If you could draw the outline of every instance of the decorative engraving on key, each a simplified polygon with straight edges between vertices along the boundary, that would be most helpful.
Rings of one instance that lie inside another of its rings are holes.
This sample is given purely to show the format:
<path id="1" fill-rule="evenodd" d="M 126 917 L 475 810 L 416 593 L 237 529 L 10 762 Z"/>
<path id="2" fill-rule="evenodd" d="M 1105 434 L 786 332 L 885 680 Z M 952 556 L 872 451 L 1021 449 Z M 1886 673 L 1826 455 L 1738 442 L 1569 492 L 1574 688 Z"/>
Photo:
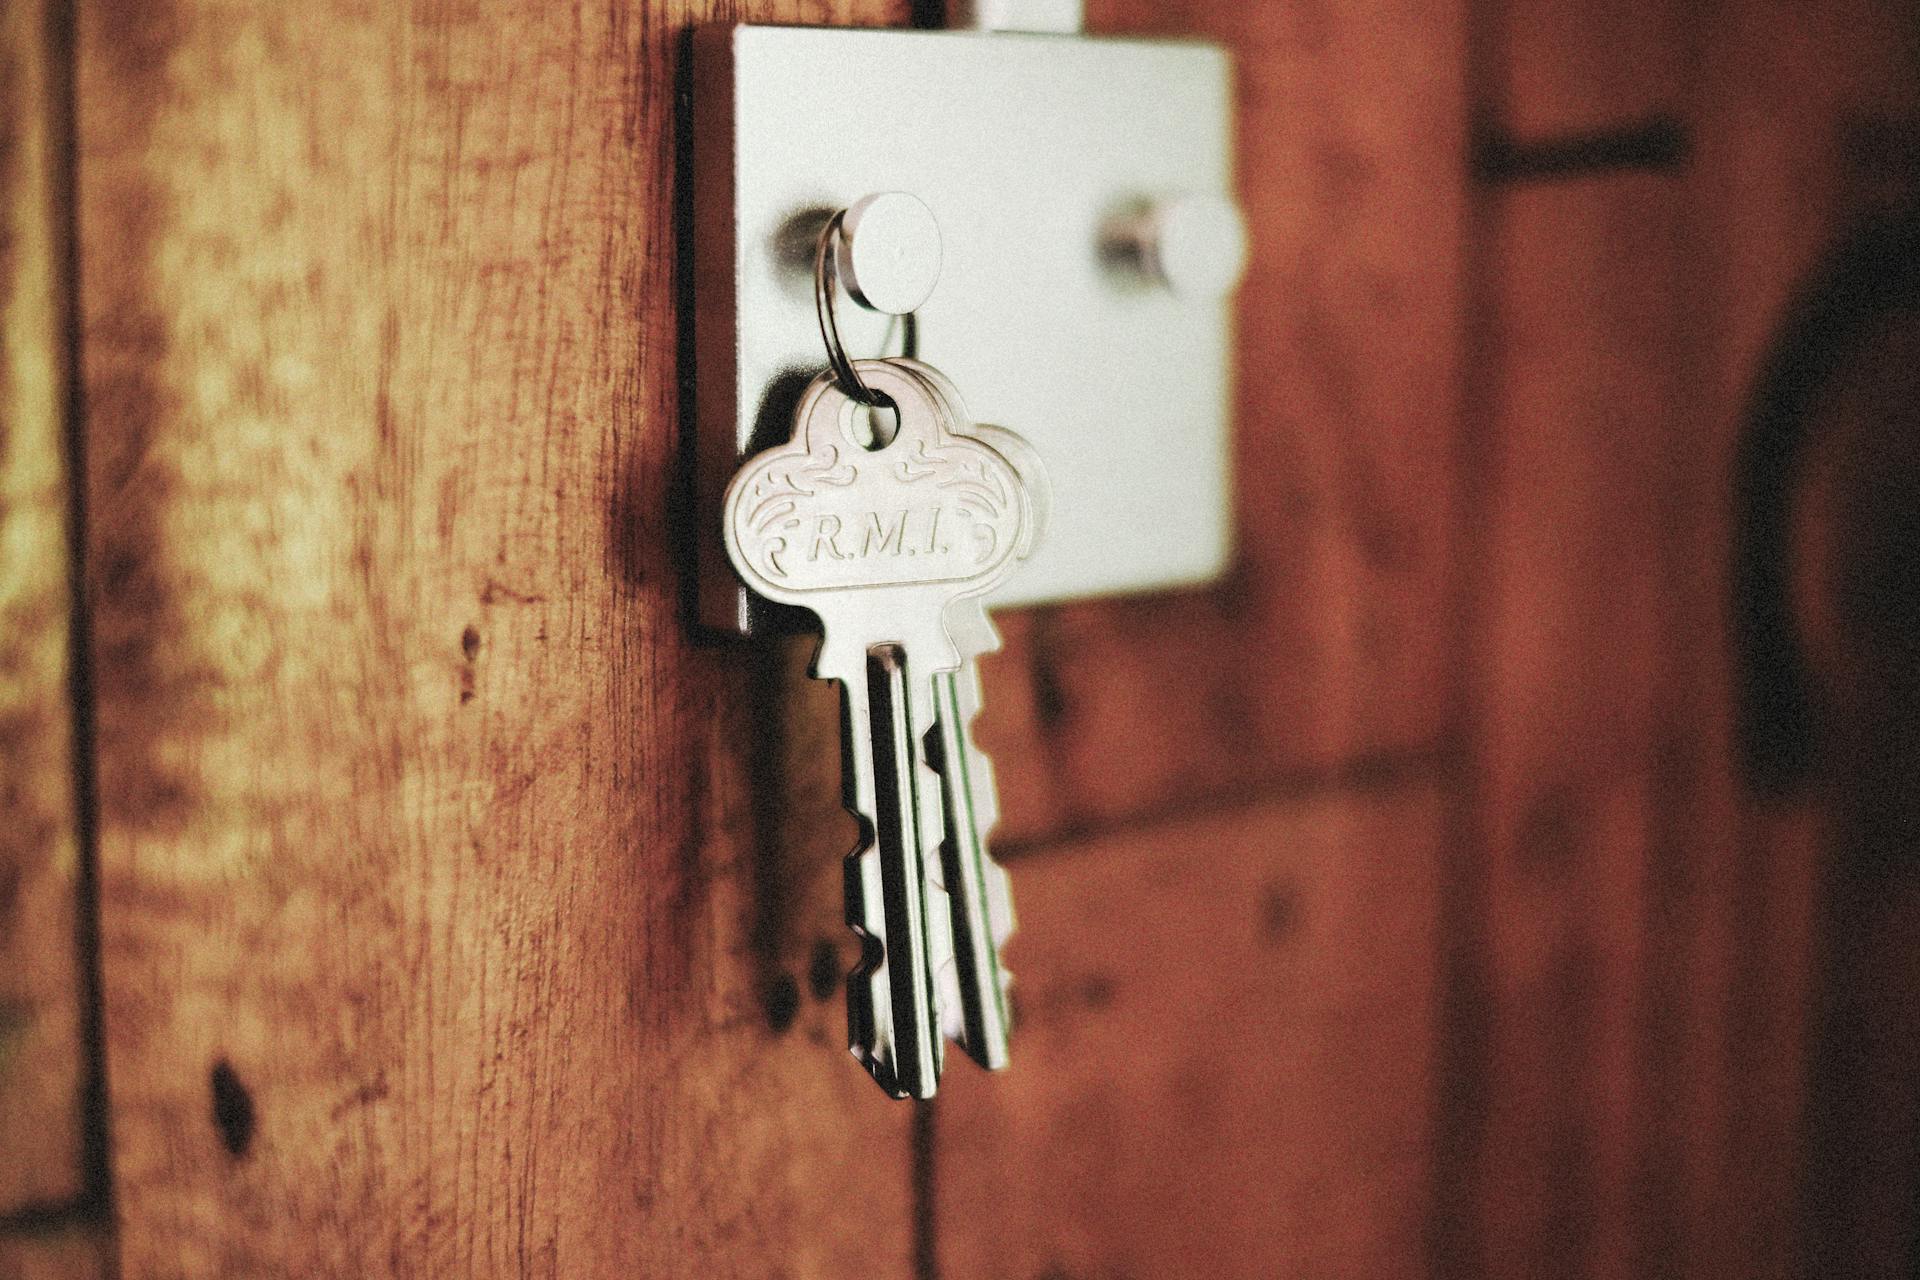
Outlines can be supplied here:
<path id="1" fill-rule="evenodd" d="M 858 361 L 857 368 L 892 399 L 901 423 L 893 439 L 877 450 L 863 447 L 852 432 L 856 405 L 828 375 L 816 380 L 801 397 L 793 440 L 753 458 L 728 487 L 722 511 L 729 558 L 750 587 L 769 599 L 810 609 L 828 623 L 821 670 L 850 670 L 852 655 L 840 655 L 832 617 L 900 617 L 913 633 L 880 637 L 905 644 L 923 671 L 952 669 L 959 661 L 937 609 L 923 607 L 929 590 L 940 586 L 950 598 L 980 593 L 997 584 L 1011 567 L 1022 543 L 1027 515 L 1016 468 L 991 446 L 953 431 L 935 394 L 913 374 L 887 361 Z"/>
<path id="2" fill-rule="evenodd" d="M 810 593 L 976 579 L 992 574 L 1016 549 L 1020 521 L 1017 475 L 1003 457 L 975 440 L 948 435 L 899 437 L 880 450 L 865 450 L 849 437 L 847 424 L 805 402 L 799 413 L 808 424 L 805 438 L 757 457 L 728 502 L 728 523 L 743 573 L 761 594 L 786 603 L 806 605 Z M 813 402 L 835 395 L 830 383 L 816 384 L 807 397 Z"/>

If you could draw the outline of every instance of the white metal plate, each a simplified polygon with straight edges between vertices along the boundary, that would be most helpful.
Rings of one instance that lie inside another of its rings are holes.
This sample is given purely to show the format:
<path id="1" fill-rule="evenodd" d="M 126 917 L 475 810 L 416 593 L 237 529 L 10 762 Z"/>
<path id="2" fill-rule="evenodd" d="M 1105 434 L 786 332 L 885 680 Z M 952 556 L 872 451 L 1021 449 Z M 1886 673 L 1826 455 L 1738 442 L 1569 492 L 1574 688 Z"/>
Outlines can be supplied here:
<path id="1" fill-rule="evenodd" d="M 720 545 L 716 497 L 744 454 L 785 439 L 797 390 L 826 364 L 813 308 L 809 257 L 793 230 L 874 191 L 906 190 L 930 205 L 939 222 L 945 257 L 938 285 L 918 316 L 920 355 L 955 381 L 974 420 L 1005 425 L 1027 437 L 1046 460 L 1055 495 L 1046 543 L 993 599 L 1005 606 L 1200 584 L 1219 575 L 1230 551 L 1229 468 L 1231 300 L 1193 300 L 1119 274 L 1098 251 L 1104 220 L 1139 201 L 1200 192 L 1231 196 L 1231 67 L 1223 50 L 1203 43 L 1017 34 L 737 26 L 697 33 L 693 83 L 696 381 L 705 544 Z M 702 564 L 702 613 L 711 624 L 748 629 L 755 615 L 721 556 Z M 853 356 L 885 355 L 888 320 L 841 299 L 841 329 Z"/>

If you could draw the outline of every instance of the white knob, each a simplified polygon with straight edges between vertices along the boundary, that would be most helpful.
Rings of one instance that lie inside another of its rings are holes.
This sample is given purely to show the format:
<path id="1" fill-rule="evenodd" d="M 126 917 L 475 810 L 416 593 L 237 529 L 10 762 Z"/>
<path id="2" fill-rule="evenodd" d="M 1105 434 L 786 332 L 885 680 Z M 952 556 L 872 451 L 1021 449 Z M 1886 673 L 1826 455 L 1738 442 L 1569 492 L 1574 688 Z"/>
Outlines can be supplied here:
<path id="1" fill-rule="evenodd" d="M 849 293 L 861 306 L 890 315 L 906 315 L 921 308 L 930 296 L 938 280 L 942 263 L 942 245 L 938 224 L 927 204 L 906 192 L 888 192 L 866 195 L 846 209 L 836 250 L 836 270 Z"/>
<path id="2" fill-rule="evenodd" d="M 1236 202 L 1220 195 L 1193 193 L 1159 201 L 1129 212 L 1107 229 L 1108 250 L 1140 272 L 1181 296 L 1198 300 L 1218 299 L 1232 292 L 1242 280 L 1248 261 L 1248 239 L 1243 217 Z"/>

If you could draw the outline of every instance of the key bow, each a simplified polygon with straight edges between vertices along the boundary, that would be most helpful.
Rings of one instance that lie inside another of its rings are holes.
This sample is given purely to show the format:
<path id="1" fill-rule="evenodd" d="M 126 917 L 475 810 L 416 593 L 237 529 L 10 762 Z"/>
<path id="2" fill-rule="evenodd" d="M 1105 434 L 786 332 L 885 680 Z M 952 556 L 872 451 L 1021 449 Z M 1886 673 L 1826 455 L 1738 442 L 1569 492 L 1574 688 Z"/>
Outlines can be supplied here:
<path id="1" fill-rule="evenodd" d="M 723 509 L 728 555 L 750 586 L 769 599 L 808 608 L 826 619 L 828 644 L 834 643 L 833 616 L 850 610 L 897 617 L 916 634 L 894 637 L 948 670 L 960 660 L 934 613 L 911 607 L 909 599 L 940 583 L 954 598 L 985 593 L 1010 571 L 1031 534 L 1016 467 L 991 445 L 954 431 L 947 405 L 919 376 L 887 359 L 855 362 L 865 384 L 892 399 L 901 424 L 894 438 L 878 448 L 866 448 L 853 435 L 851 417 L 858 406 L 825 374 L 802 394 L 793 440 L 754 457 L 729 485 Z M 834 655 L 822 653 L 822 670 L 839 670 Z"/>

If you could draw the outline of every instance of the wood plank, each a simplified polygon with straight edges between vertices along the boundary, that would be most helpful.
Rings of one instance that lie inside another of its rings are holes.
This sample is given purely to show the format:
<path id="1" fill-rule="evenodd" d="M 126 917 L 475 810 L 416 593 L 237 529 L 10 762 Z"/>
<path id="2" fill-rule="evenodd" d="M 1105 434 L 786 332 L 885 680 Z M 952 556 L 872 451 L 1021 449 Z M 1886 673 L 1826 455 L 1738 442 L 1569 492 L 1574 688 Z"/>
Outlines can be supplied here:
<path id="1" fill-rule="evenodd" d="M 1920 1191 L 1920 1037 L 1911 1014 L 1920 996 L 1920 970 L 1911 941 L 1920 921 L 1920 871 L 1913 854 L 1920 837 L 1920 665 L 1913 642 L 1917 619 L 1911 584 L 1920 568 L 1915 522 L 1920 500 L 1920 224 L 1910 217 L 1900 234 L 1860 252 L 1827 288 L 1847 282 L 1838 299 L 1861 321 L 1849 335 L 1825 334 L 1832 360 L 1806 406 L 1791 484 L 1792 566 L 1789 581 L 1810 695 L 1813 772 L 1802 781 L 1801 800 L 1817 803 L 1828 829 L 1821 886 L 1808 1115 L 1808 1272 L 1889 1278 L 1910 1274 L 1920 1220 L 1914 1206 Z"/>
<path id="2" fill-rule="evenodd" d="M 1679 175 L 1572 175 L 1486 191 L 1479 211 L 1482 366 L 1475 373 L 1468 587 L 1469 791 L 1454 857 L 1449 1046 L 1442 1099 L 1436 1270 L 1450 1277 L 1736 1275 L 1725 1212 L 1753 1173 L 1727 1161 L 1742 1027 L 1734 1016 L 1736 819 L 1731 804 L 1726 672 L 1699 652 L 1722 643 L 1727 456 L 1697 439 L 1696 332 L 1710 321 L 1686 283 L 1695 248 Z M 1623 129 L 1685 108 L 1686 16 L 1666 5 L 1482 5 L 1475 94 L 1479 117 L 1517 141 Z M 1791 1216 L 1777 1183 L 1744 1199 L 1757 1212 Z M 1744 1116 L 1771 1139 L 1791 1137 L 1760 1109 Z"/>
<path id="3" fill-rule="evenodd" d="M 1383 1277 L 1421 1275 L 1438 992 L 1436 958 L 1443 805 L 1438 787 L 1414 780 L 1402 786 L 1303 794 L 1061 846 L 1014 869 L 1022 922 L 1009 956 L 1020 979 L 1015 1069 L 993 1078 L 962 1064 L 948 1073 L 935 1109 L 938 1139 L 933 1173 L 941 1274 L 956 1276 L 1247 1276 Z"/>
<path id="4" fill-rule="evenodd" d="M 1548 3 L 1543 0 L 1482 0 L 1477 4 L 1480 119 L 1516 141 L 1540 141 L 1568 136 L 1600 134 L 1685 112 L 1692 49 L 1687 9 L 1668 0 L 1596 0 L 1576 5 Z"/>
<path id="5" fill-rule="evenodd" d="M 607 0 L 579 7 L 175 0 L 167 6 L 85 5 L 79 53 L 91 593 L 97 621 L 102 894 L 117 1199 L 126 1276 L 678 1274 L 905 1273 L 914 1245 L 909 1110 L 886 1102 L 845 1055 L 840 1001 L 810 993 L 817 946 L 841 966 L 839 860 L 854 832 L 836 802 L 830 751 L 783 779 L 777 765 L 833 730 L 831 691 L 803 681 L 799 648 L 696 645 L 679 612 L 691 535 L 678 524 L 679 355 L 674 96 L 686 24 L 734 7 Z M 904 4 L 741 5 L 744 17 L 900 21 Z"/>
<path id="6" fill-rule="evenodd" d="M 1766 1280 L 1786 1280 L 1806 1274 L 1801 1212 L 1808 1165 L 1805 1139 L 1812 1074 L 1809 1063 L 1818 887 L 1828 836 L 1825 817 L 1813 804 L 1757 808 L 1742 813 L 1739 893 L 1730 1043 L 1739 1053 L 1739 1067 L 1728 1080 L 1729 1142 L 1726 1161 L 1744 1174 L 1728 1194 L 1727 1213 L 1744 1228 L 1729 1242 L 1726 1272 Z"/>
<path id="7" fill-rule="evenodd" d="M 1669 177 L 1611 177 L 1504 189 L 1483 197 L 1486 367 L 1477 374 L 1484 424 L 1469 543 L 1475 765 L 1464 847 L 1455 852 L 1450 1050 L 1440 1169 L 1442 1274 L 1478 1277 L 1543 1274 L 1749 1276 L 1803 1274 L 1796 1240 L 1812 942 L 1815 818 L 1752 810 L 1737 790 L 1727 620 L 1736 446 L 1761 350 L 1818 247 L 1839 226 L 1836 169 L 1850 133 L 1842 122 L 1888 92 L 1887 51 L 1901 47 L 1872 5 L 1808 12 L 1764 3 L 1686 15 L 1667 6 L 1486 5 L 1481 8 L 1480 114 L 1520 136 L 1612 128 L 1678 110 L 1693 133 L 1688 166 Z"/>
<path id="8" fill-rule="evenodd" d="M 0 823 L 0 1215 L 70 1201 L 88 1190 L 82 1105 L 87 1074 L 83 1035 L 85 993 L 79 949 L 81 859 L 75 792 L 70 662 L 72 602 L 66 412 L 67 386 L 65 280 L 68 243 L 62 172 L 61 55 L 46 0 L 21 0 L 0 9 L 0 774 L 5 821 Z"/>
<path id="9" fill-rule="evenodd" d="M 1463 25 L 1460 4 L 1300 6 L 1098 0 L 1087 7 L 1089 28 L 1105 32 L 1203 35 L 1220 41 L 1236 56 L 1240 189 L 1253 241 L 1253 263 L 1241 293 L 1235 458 L 1238 556 L 1226 580 L 1213 589 L 1044 609 L 1011 636 L 1008 653 L 986 666 L 988 697 L 980 732 L 1009 791 L 1004 839 L 1024 844 L 1252 792 L 1267 784 L 1430 751 L 1444 721 L 1446 642 L 1440 627 L 1452 564 L 1452 455 L 1460 373 L 1465 132 Z"/>
<path id="10" fill-rule="evenodd" d="M 1471 624 L 1463 668 L 1472 755 L 1450 870 L 1449 1028 L 1439 1156 L 1436 1265 L 1443 1276 L 1631 1275 L 1645 1265 L 1642 1189 L 1667 1171 L 1648 1155 L 1672 1072 L 1643 1030 L 1664 1012 L 1654 936 L 1675 894 L 1655 843 L 1664 791 L 1662 753 L 1669 466 L 1680 320 L 1670 270 L 1678 246 L 1675 189 L 1665 178 L 1634 176 L 1518 188 L 1488 198 L 1483 212 L 1481 369 L 1477 374 L 1467 577 Z"/>
<path id="11" fill-rule="evenodd" d="M 1805 7 L 1752 1 L 1716 10 L 1700 48 L 1688 197 L 1695 265 L 1689 287 L 1713 321 L 1700 326 L 1701 359 L 1688 455 L 1720 494 L 1734 494 L 1762 370 L 1821 260 L 1859 220 L 1879 216 L 1888 188 L 1869 137 L 1920 136 L 1920 83 L 1913 78 L 1914 17 L 1911 5 L 1869 0 Z M 1800 1210 L 1847 1199 L 1836 1184 L 1823 1184 L 1821 1118 L 1834 1098 L 1866 1095 L 1868 1083 L 1832 1078 L 1821 1068 L 1821 989 L 1837 981 L 1845 992 L 1858 978 L 1827 968 L 1833 889 L 1845 858 L 1845 816 L 1813 794 L 1782 799 L 1735 790 L 1736 824 L 1747 831 L 1730 901 L 1717 908 L 1727 946 L 1728 1006 L 1721 1035 L 1695 1013 L 1685 1019 L 1704 1034 L 1703 1059 L 1740 1064 L 1724 1073 L 1724 1148 L 1712 1159 L 1737 1172 L 1712 1199 L 1721 1266 L 1701 1273 L 1734 1277 L 1872 1273 L 1873 1232 L 1840 1212 L 1830 1240 L 1806 1236 Z M 1695 504 L 1691 588 L 1678 597 L 1702 623 L 1687 657 L 1695 689 L 1728 689 L 1723 615 L 1713 602 L 1732 598 L 1729 501 Z M 1851 1155 L 1871 1162 L 1876 1145 L 1910 1170 L 1900 1211 L 1882 1214 L 1872 1192 L 1855 1202 L 1883 1226 L 1912 1233 L 1912 1142 L 1891 1106 L 1864 1129 L 1840 1138 Z M 1892 992 L 1908 981 L 1899 945 L 1881 958 L 1890 971 L 1872 981 Z M 1882 1274 L 1907 1274 L 1912 1258 L 1904 1246 L 1882 1253 Z M 1839 924 L 1845 937 L 1868 937 L 1873 928 L 1864 920 Z M 1725 716 L 1695 717 L 1709 733 L 1730 733 Z M 1893 1012 L 1883 1025 L 1903 1029 L 1907 1014 Z M 1911 1051 L 1896 1072 L 1910 1078 L 1915 1065 Z M 1681 819 L 1719 821 L 1718 810 Z"/>
<path id="12" fill-rule="evenodd" d="M 76 1225 L 17 1233 L 0 1232 L 0 1280 L 113 1280 L 115 1273 L 111 1241 L 106 1232 L 98 1226 Z"/>

